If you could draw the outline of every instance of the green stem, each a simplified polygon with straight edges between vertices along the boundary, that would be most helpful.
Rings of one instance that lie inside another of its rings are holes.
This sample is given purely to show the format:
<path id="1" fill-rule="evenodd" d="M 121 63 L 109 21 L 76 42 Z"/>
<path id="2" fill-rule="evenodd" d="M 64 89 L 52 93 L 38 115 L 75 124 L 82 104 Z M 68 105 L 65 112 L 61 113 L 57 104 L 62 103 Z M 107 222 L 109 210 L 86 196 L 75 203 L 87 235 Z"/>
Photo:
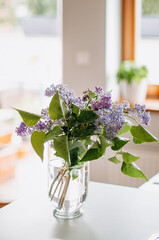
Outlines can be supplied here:
<path id="1" fill-rule="evenodd" d="M 66 169 L 64 169 L 62 174 L 61 175 L 61 176 L 54 191 L 51 197 L 51 200 L 53 200 L 55 194 L 61 181 L 62 181 L 66 171 L 68 170 Z"/>
<path id="2" fill-rule="evenodd" d="M 63 205 L 67 192 L 68 187 L 70 180 L 70 174 L 69 172 L 67 176 L 65 176 L 66 179 L 64 189 L 61 196 L 59 200 L 59 203 L 58 208 L 61 209 Z"/>
<path id="3" fill-rule="evenodd" d="M 140 124 L 136 119 L 126 114 L 123 115 L 133 120 L 138 124 Z"/>
<path id="4" fill-rule="evenodd" d="M 55 183 L 59 176 L 60 175 L 62 174 L 63 170 L 61 170 L 61 172 L 60 170 L 54 179 L 50 187 L 49 194 L 50 197 L 51 195 L 52 189 Z"/>

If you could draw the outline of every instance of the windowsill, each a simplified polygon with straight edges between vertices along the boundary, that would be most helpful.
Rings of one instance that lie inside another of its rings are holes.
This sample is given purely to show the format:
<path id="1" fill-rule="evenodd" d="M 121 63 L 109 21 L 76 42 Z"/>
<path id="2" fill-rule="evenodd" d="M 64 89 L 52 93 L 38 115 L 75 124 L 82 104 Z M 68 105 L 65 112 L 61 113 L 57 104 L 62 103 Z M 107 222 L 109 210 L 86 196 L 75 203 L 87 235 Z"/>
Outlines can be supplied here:
<path id="1" fill-rule="evenodd" d="M 145 102 L 146 108 L 150 111 L 155 112 L 159 112 L 159 99 L 157 99 L 147 98 Z"/>

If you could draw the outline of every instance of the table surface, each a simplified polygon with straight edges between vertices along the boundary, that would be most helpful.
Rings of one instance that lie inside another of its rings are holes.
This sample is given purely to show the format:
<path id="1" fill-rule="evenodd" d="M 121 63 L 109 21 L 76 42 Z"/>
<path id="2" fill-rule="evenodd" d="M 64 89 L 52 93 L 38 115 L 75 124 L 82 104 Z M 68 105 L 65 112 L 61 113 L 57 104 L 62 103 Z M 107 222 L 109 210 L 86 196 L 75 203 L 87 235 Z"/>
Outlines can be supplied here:
<path id="1" fill-rule="evenodd" d="M 92 182 L 90 182 L 89 187 L 88 199 L 83 208 L 84 214 L 80 217 L 75 219 L 69 220 L 58 219 L 54 218 L 52 213 L 53 208 L 47 196 L 47 193 L 43 192 L 36 193 L 31 196 L 26 196 L 8 205 L 0 210 L 0 240 L 83 240 L 116 240 L 114 239 L 123 240 L 149 240 L 153 234 L 159 233 L 159 192 L 152 192 L 140 189 Z"/>

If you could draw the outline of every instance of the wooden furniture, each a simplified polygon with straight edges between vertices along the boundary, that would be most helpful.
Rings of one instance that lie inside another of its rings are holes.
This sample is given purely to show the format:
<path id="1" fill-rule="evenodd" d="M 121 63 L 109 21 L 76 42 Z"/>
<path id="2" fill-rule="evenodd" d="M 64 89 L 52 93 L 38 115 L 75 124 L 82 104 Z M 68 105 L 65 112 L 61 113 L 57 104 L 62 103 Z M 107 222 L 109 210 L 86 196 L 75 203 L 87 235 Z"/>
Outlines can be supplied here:
<path id="1" fill-rule="evenodd" d="M 89 189 L 89 195 L 86 203 L 84 207 L 84 213 L 81 217 L 71 220 L 55 219 L 52 214 L 53 207 L 48 198 L 46 193 L 42 191 L 20 199 L 0 209 L 0 240 L 7 240 L 13 239 L 20 240 L 30 240 L 34 239 L 43 240 L 75 240 L 73 239 L 80 240 L 107 240 L 105 239 L 113 240 L 117 239 L 124 240 L 142 240 L 157 239 L 152 237 L 159 233 L 159 223 L 158 219 L 159 205 L 159 192 L 151 192 L 133 188 L 114 185 L 90 182 Z"/>

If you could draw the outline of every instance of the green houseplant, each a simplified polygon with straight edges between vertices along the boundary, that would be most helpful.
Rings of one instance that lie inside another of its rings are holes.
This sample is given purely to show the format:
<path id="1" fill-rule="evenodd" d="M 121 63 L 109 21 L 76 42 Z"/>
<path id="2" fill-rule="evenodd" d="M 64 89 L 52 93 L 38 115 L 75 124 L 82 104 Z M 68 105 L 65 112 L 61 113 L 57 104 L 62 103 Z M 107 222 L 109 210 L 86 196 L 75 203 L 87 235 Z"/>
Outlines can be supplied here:
<path id="1" fill-rule="evenodd" d="M 56 159 L 57 164 L 56 169 L 50 162 L 50 173 L 51 177 L 49 183 L 49 196 L 55 207 L 54 215 L 58 217 L 71 218 L 80 215 L 80 208 L 85 200 L 87 193 L 87 181 L 84 177 L 88 178 L 88 162 L 99 158 L 104 155 L 107 148 L 110 147 L 112 150 L 112 157 L 107 160 L 117 164 L 121 164 L 121 171 L 126 175 L 137 178 L 141 178 L 147 180 L 147 178 L 137 166 L 134 162 L 140 158 L 124 150 L 124 148 L 131 139 L 120 136 L 127 132 L 131 133 L 133 144 L 142 144 L 146 142 L 156 142 L 159 140 L 145 129 L 142 125 L 148 125 L 150 121 L 150 113 L 146 111 L 145 106 L 137 104 L 132 108 L 126 100 L 123 103 L 113 102 L 111 96 L 111 92 L 104 92 L 102 88 L 96 86 L 93 91 L 89 90 L 85 91 L 82 97 L 76 97 L 73 92 L 67 89 L 64 85 L 60 84 L 56 86 L 53 84 L 45 90 L 45 95 L 52 98 L 47 109 L 42 109 L 41 114 L 34 114 L 17 109 L 23 120 L 23 122 L 16 129 L 17 134 L 21 136 L 31 135 L 31 143 L 35 151 L 42 160 L 45 142 L 49 142 L 50 148 L 54 150 L 53 154 Z M 122 163 L 117 157 L 122 155 Z M 69 192 L 69 188 L 73 188 L 72 192 Z M 71 197 L 75 198 L 71 202 Z M 60 164 L 62 160 L 62 167 Z"/>
<path id="2" fill-rule="evenodd" d="M 120 94 L 122 98 L 131 102 L 131 103 L 138 102 L 143 103 L 146 97 L 147 85 L 147 79 L 148 71 L 146 67 L 147 66 L 138 66 L 132 61 L 123 61 L 121 64 L 117 73 L 117 81 L 119 85 L 120 89 Z"/>

